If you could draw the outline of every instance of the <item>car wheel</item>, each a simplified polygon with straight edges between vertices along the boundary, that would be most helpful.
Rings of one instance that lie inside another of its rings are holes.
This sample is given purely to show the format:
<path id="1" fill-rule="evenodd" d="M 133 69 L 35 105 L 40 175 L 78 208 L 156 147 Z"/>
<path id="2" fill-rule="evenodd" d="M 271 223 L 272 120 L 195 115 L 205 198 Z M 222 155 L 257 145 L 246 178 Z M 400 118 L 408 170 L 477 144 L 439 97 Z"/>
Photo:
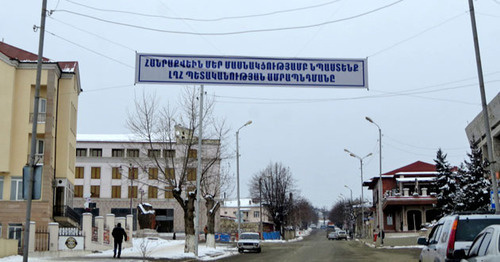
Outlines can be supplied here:
<path id="1" fill-rule="evenodd" d="M 238 249 L 239 254 L 240 253 L 243 253 L 243 250 L 242 249 Z"/>
<path id="2" fill-rule="evenodd" d="M 257 253 L 261 253 L 261 248 L 258 248 L 257 251 Z"/>

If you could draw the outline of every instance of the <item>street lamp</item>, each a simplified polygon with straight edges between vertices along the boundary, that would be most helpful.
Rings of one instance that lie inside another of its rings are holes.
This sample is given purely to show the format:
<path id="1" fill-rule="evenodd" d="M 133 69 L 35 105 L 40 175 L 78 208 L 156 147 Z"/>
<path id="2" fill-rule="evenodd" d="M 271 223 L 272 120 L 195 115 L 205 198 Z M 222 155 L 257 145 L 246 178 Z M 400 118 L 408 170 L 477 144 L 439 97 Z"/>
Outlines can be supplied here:
<path id="1" fill-rule="evenodd" d="M 352 212 L 352 216 L 349 221 L 349 227 L 351 234 L 353 230 L 353 225 L 352 221 L 354 217 L 353 201 L 353 197 L 352 190 L 349 186 L 345 185 L 344 186 L 344 187 L 350 190 L 350 205 L 349 205 Z"/>
<path id="2" fill-rule="evenodd" d="M 238 238 L 239 238 L 241 227 L 241 220 L 240 201 L 240 192 L 239 173 L 239 132 L 242 128 L 251 124 L 252 124 L 252 121 L 248 121 L 236 131 L 236 146 L 237 166 L 237 203 L 238 209 L 237 216 L 238 232 L 237 230 Z"/>
<path id="3" fill-rule="evenodd" d="M 372 153 L 370 153 L 363 157 L 360 157 L 353 153 L 347 149 L 344 149 L 345 152 L 349 153 L 350 156 L 355 158 L 359 159 L 360 163 L 361 171 L 361 203 L 362 223 L 362 230 L 361 237 L 363 238 L 365 234 L 364 211 L 364 203 L 363 184 L 364 181 L 363 176 L 363 160 L 368 157 L 372 155 Z"/>
<path id="4" fill-rule="evenodd" d="M 383 219 L 382 198 L 383 185 L 382 178 L 382 141 L 381 143 L 382 136 L 381 127 L 370 118 L 369 117 L 365 117 L 365 119 L 376 126 L 377 126 L 379 133 L 379 182 L 378 199 L 379 219 L 378 217 L 379 223 L 379 228 L 381 243 L 381 245 L 383 245 L 384 227 Z"/>

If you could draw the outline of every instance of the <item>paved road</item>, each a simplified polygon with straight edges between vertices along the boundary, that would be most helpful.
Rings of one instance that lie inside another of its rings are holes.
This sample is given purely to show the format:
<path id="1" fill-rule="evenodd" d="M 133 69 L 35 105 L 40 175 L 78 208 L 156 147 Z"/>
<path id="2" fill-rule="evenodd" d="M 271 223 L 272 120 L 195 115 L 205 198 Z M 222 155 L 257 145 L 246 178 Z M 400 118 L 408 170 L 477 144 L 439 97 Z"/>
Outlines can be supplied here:
<path id="1" fill-rule="evenodd" d="M 284 261 L 288 262 L 317 261 L 385 261 L 397 262 L 418 261 L 418 257 L 420 253 L 420 249 L 377 249 L 368 247 L 357 241 L 347 241 L 343 240 L 335 241 L 331 241 L 327 240 L 324 231 L 316 231 L 302 241 L 287 243 L 264 243 L 262 249 L 262 253 L 249 253 L 241 254 L 218 260 L 219 261 Z"/>

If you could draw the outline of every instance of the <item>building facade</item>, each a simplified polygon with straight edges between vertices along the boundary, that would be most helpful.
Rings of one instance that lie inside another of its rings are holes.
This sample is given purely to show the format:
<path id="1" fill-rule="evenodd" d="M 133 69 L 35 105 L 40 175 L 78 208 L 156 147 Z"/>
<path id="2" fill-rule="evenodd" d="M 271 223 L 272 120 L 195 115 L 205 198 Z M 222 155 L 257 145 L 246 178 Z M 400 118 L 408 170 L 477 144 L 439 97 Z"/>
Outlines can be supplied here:
<path id="1" fill-rule="evenodd" d="M 23 171 L 28 166 L 29 160 L 31 136 L 36 135 L 36 167 L 34 189 L 34 199 L 32 203 L 31 220 L 36 222 L 40 226 L 45 226 L 50 222 L 56 221 L 64 224 L 73 225 L 77 224 L 78 220 L 72 211 L 77 120 L 78 97 L 81 91 L 79 71 L 77 62 L 55 62 L 48 59 L 43 59 L 37 127 L 37 133 L 32 135 L 32 123 L 34 108 L 34 98 L 36 79 L 37 55 L 7 44 L 0 41 L 0 111 L 2 115 L 0 121 L 0 237 L 19 239 L 26 217 L 26 202 L 23 195 Z"/>
<path id="2" fill-rule="evenodd" d="M 157 146 L 150 147 L 149 143 L 143 142 L 130 135 L 78 135 L 76 154 L 74 206 L 77 212 L 90 211 L 95 215 L 115 214 L 117 216 L 123 216 L 134 213 L 134 225 L 137 220 L 137 206 L 141 203 L 149 203 L 155 211 L 156 219 L 156 229 L 160 232 L 184 232 L 184 213 L 181 207 L 173 196 L 173 189 L 166 181 L 165 174 L 175 174 L 178 179 L 180 167 L 176 166 L 177 171 L 171 167 L 165 167 L 165 172 L 158 170 L 158 165 L 152 162 L 153 155 L 161 159 L 174 159 L 177 165 L 181 165 L 187 155 L 188 167 L 186 184 L 182 191 L 185 197 L 186 192 L 193 192 L 196 184 L 197 150 L 191 148 L 189 152 L 184 152 L 185 148 L 181 145 L 174 142 L 168 148 Z M 204 139 L 202 149 L 202 163 L 217 156 L 221 144 L 217 141 Z M 200 205 L 200 227 L 204 227 L 206 223 L 206 209 L 203 199 Z M 220 170 L 220 159 L 209 169 L 210 177 L 218 177 Z M 215 223 L 217 228 L 218 218 Z"/>
<path id="3" fill-rule="evenodd" d="M 434 207 L 437 202 L 436 194 L 437 190 L 434 185 L 437 175 L 435 165 L 419 161 L 413 163 L 395 170 L 382 174 L 382 212 L 384 231 L 389 232 L 402 232 L 419 230 L 425 223 L 429 223 L 437 218 L 439 213 Z M 362 184 L 373 191 L 373 209 L 376 214 L 374 224 L 376 229 L 379 209 L 378 194 L 380 188 L 379 177 L 377 176 Z"/>
<path id="4" fill-rule="evenodd" d="M 488 108 L 489 120 L 491 136 L 492 136 L 493 150 L 494 161 L 490 160 L 493 164 L 493 166 L 498 178 L 500 170 L 500 92 L 488 103 Z M 469 141 L 475 140 L 479 142 L 478 146 L 482 149 L 483 155 L 486 158 L 488 155 L 488 149 L 486 139 L 486 129 L 483 114 L 479 113 L 473 120 L 470 124 L 468 124 L 465 130 Z"/>
<path id="5" fill-rule="evenodd" d="M 261 213 L 261 206 L 259 202 L 255 201 L 250 198 L 244 198 L 240 200 L 240 206 L 241 218 L 243 223 L 259 223 L 261 220 L 261 215 L 263 222 L 268 223 L 270 220 L 265 207 L 262 205 L 262 215 Z M 227 218 L 237 220 L 237 215 L 238 205 L 237 200 L 224 200 L 222 205 L 220 209 L 220 216 Z"/>

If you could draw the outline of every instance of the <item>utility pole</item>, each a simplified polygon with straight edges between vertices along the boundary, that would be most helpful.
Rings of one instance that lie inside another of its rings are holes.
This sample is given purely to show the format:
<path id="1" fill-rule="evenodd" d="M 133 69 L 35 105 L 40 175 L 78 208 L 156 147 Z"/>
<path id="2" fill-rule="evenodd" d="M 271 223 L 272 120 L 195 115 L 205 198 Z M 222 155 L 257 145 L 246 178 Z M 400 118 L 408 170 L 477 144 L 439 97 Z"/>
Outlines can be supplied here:
<path id="1" fill-rule="evenodd" d="M 35 160 L 36 140 L 37 134 L 38 114 L 38 110 L 40 93 L 41 77 L 43 58 L 43 50 L 45 29 L 46 13 L 47 0 L 43 0 L 42 3 L 40 30 L 39 44 L 37 64 L 36 75 L 36 81 L 34 103 L 34 108 L 32 128 L 31 139 L 31 143 L 29 165 L 29 183 L 27 195 L 26 212 L 26 219 L 24 229 L 23 262 L 28 262 L 29 242 L 29 236 L 31 217 L 31 212 L 33 192 L 34 171 L 35 165 Z"/>
<path id="2" fill-rule="evenodd" d="M 199 226 L 200 211 L 199 209 L 200 205 L 200 201 L 201 193 L 200 195 L 201 188 L 200 183 L 201 185 L 202 165 L 202 151 L 203 121 L 203 105 L 204 87 L 205 86 L 201 85 L 200 90 L 200 95 L 199 118 L 199 123 L 198 146 L 197 161 L 198 161 L 197 165 L 196 188 L 195 214 L 194 222 L 195 224 L 195 256 L 198 257 L 198 249 L 199 235 L 200 231 Z"/>
<path id="3" fill-rule="evenodd" d="M 489 166 L 492 184 L 493 197 L 495 205 L 495 213 L 500 215 L 500 209 L 498 193 L 498 186 L 495 172 L 494 167 L 496 166 L 496 162 L 494 158 L 493 149 L 493 145 L 490 126 L 488 110 L 484 86 L 484 82 L 480 52 L 474 8 L 473 1 L 469 0 L 470 14 L 473 36 L 477 68 L 479 81 L 479 85 L 481 97 L 483 119 L 485 127 L 486 138 L 488 159 L 491 165 Z"/>

